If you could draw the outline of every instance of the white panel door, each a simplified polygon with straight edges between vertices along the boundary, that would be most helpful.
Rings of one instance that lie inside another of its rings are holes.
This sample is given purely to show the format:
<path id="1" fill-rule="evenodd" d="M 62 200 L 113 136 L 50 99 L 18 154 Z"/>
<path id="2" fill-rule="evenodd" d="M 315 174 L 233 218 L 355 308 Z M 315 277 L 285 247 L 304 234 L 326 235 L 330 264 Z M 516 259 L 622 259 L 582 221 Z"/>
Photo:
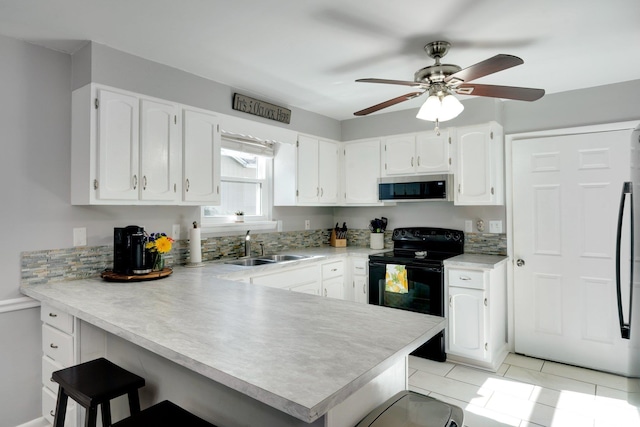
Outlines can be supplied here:
<path id="1" fill-rule="evenodd" d="M 453 287 L 449 287 L 449 352 L 455 354 L 481 360 L 485 358 L 486 348 L 487 344 L 485 330 L 485 305 L 484 307 L 485 294 L 484 290 Z"/>
<path id="2" fill-rule="evenodd" d="M 298 140 L 297 155 L 298 168 L 297 185 L 297 203 L 303 205 L 317 205 L 320 194 L 319 177 L 319 165 L 318 152 L 319 142 L 317 139 L 301 135 Z"/>
<path id="3" fill-rule="evenodd" d="M 339 162 L 338 157 L 338 144 L 334 142 L 320 140 L 318 143 L 318 181 L 320 189 L 319 200 L 320 203 L 335 204 L 338 200 L 338 166 Z"/>
<path id="4" fill-rule="evenodd" d="M 416 171 L 420 173 L 430 173 L 447 172 L 451 169 L 450 152 L 450 139 L 448 131 L 442 131 L 440 136 L 435 131 L 418 134 L 416 138 Z"/>
<path id="5" fill-rule="evenodd" d="M 101 89 L 98 93 L 99 106 L 98 111 L 98 138 L 97 197 L 102 200 L 138 200 L 139 170 L 139 115 L 138 98 Z"/>
<path id="6" fill-rule="evenodd" d="M 153 201 L 178 201 L 180 197 L 178 185 L 179 180 L 181 149 L 179 127 L 177 119 L 178 113 L 177 107 L 173 104 L 157 102 L 143 99 L 140 107 L 141 113 L 141 159 L 140 166 L 142 179 L 141 186 L 141 199 Z"/>
<path id="7" fill-rule="evenodd" d="M 383 144 L 384 166 L 383 172 L 385 176 L 394 175 L 400 175 L 413 174 L 415 171 L 415 136 L 399 136 L 386 139 Z"/>
<path id="8" fill-rule="evenodd" d="M 184 115 L 183 178 L 183 201 L 216 205 L 220 203 L 220 151 L 221 143 L 217 116 L 200 112 L 185 110 Z"/>
<path id="9" fill-rule="evenodd" d="M 515 350 L 519 353 L 612 372 L 621 372 L 628 363 L 628 341 L 620 339 L 615 292 L 615 248 L 617 219 L 621 186 L 629 175 L 629 133 L 624 131 L 558 136 L 513 141 L 514 256 L 525 263 L 514 268 Z"/>
<path id="10" fill-rule="evenodd" d="M 350 204 L 369 204 L 378 202 L 378 188 L 377 181 L 380 176 L 380 140 L 367 141 L 350 143 L 345 144 L 345 159 L 344 163 L 345 173 L 345 203 Z"/>
<path id="11" fill-rule="evenodd" d="M 457 143 L 458 147 L 456 183 L 457 183 L 456 204 L 488 204 L 492 202 L 494 193 L 492 178 L 492 167 L 494 160 L 492 156 L 492 143 L 489 126 L 480 126 L 458 131 Z"/>

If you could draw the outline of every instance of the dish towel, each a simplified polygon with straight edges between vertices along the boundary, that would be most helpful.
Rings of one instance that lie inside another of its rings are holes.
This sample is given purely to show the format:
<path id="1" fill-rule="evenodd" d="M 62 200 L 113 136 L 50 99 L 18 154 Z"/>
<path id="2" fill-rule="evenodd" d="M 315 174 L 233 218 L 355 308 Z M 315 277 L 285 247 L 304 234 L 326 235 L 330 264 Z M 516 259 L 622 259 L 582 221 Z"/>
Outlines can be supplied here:
<path id="1" fill-rule="evenodd" d="M 386 264 L 385 291 L 389 292 L 400 293 L 408 293 L 408 283 L 406 267 L 404 265 Z"/>

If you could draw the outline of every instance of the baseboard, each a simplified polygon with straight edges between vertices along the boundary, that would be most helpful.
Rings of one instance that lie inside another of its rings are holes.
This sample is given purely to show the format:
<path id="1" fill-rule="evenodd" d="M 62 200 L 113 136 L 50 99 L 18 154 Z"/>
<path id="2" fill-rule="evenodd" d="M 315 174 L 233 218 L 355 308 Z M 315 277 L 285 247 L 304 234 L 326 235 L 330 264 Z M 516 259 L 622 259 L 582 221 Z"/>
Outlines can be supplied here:
<path id="1" fill-rule="evenodd" d="M 26 296 L 13 299 L 0 300 L 0 313 L 11 312 L 26 309 L 32 308 L 40 306 L 40 302 L 36 300 Z"/>
<path id="2" fill-rule="evenodd" d="M 16 426 L 17 427 L 51 427 L 51 425 L 44 417 L 40 417 L 42 418 L 35 419 L 26 423 Z"/>

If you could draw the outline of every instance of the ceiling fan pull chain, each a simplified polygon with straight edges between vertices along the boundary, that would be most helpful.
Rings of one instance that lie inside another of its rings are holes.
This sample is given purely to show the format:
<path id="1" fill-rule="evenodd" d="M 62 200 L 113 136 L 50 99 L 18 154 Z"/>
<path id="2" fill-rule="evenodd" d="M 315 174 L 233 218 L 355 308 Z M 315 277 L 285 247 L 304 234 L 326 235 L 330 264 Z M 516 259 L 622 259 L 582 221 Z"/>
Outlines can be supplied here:
<path id="1" fill-rule="evenodd" d="M 440 134 L 439 123 L 439 119 L 436 118 L 435 123 L 435 131 L 437 136 L 438 136 L 442 135 Z"/>

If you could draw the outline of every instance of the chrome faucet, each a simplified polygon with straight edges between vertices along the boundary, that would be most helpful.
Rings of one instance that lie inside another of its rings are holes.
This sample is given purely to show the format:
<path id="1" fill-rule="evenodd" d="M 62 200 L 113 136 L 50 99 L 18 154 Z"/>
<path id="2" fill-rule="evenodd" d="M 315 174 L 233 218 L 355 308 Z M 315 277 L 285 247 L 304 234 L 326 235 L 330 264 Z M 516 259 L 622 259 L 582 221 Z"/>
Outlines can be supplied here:
<path id="1" fill-rule="evenodd" d="M 250 231 L 249 229 L 246 233 L 245 238 L 245 243 L 244 248 L 245 256 L 248 257 L 251 255 L 251 240 Z"/>

